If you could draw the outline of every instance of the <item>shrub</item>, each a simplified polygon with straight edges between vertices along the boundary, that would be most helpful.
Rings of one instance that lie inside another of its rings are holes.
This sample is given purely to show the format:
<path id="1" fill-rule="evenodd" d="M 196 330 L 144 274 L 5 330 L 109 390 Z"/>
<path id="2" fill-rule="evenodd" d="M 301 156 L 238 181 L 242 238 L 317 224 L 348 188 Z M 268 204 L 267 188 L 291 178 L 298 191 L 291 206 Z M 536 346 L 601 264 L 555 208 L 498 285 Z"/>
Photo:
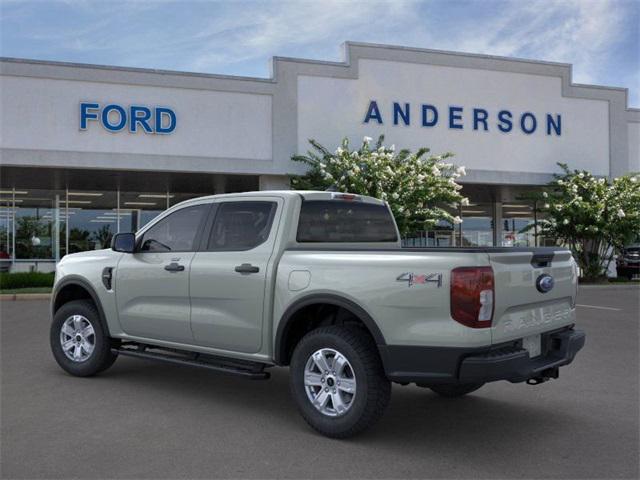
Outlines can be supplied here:
<path id="1" fill-rule="evenodd" d="M 460 193 L 462 187 L 455 181 L 466 173 L 464 167 L 458 167 L 446 161 L 453 154 L 428 155 L 429 149 L 424 147 L 413 153 L 405 149 L 396 151 L 394 146 L 388 147 L 383 146 L 384 137 L 380 136 L 375 146 L 371 144 L 372 139 L 366 136 L 358 149 L 352 149 L 347 138 L 342 141 L 341 146 L 332 152 L 314 140 L 308 140 L 313 148 L 307 155 L 295 155 L 291 159 L 308 165 L 309 169 L 305 175 L 291 177 L 292 188 L 299 190 L 325 190 L 329 188 L 339 191 L 371 196 L 388 202 L 402 235 L 411 232 L 430 228 L 440 220 L 456 224 L 463 221 L 447 212 L 441 205 L 467 205 L 469 200 Z"/>
<path id="2" fill-rule="evenodd" d="M 0 275 L 0 289 L 14 289 L 40 287 L 52 287 L 54 280 L 54 273 L 31 272 L 4 273 L 3 271 Z"/>
<path id="3" fill-rule="evenodd" d="M 570 170 L 566 164 L 558 163 L 562 171 L 542 194 L 540 199 L 544 205 L 541 211 L 545 213 L 547 218 L 541 222 L 541 234 L 566 244 L 572 251 L 585 279 L 592 280 L 605 277 L 607 268 L 615 250 L 621 250 L 625 245 L 635 240 L 640 232 L 640 174 L 630 174 L 613 179 L 599 178 L 584 170 Z"/>

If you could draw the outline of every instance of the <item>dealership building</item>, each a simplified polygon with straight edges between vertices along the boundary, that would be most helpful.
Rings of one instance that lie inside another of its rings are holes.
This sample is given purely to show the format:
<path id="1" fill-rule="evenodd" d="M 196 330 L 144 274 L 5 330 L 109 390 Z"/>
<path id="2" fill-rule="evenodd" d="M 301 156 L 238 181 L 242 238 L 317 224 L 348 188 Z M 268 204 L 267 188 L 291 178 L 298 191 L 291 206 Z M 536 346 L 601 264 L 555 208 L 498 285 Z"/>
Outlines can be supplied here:
<path id="1" fill-rule="evenodd" d="M 344 62 L 333 62 L 273 57 L 271 78 L 254 78 L 5 58 L 0 60 L 1 117 L 0 122 L 0 261 L 14 270 L 51 270 L 64 254 L 104 247 L 114 232 L 134 231 L 171 205 L 192 197 L 217 193 L 288 188 L 290 174 L 304 173 L 304 166 L 291 160 L 292 155 L 307 152 L 310 137 L 333 150 L 345 136 L 358 146 L 364 136 L 385 135 L 385 143 L 411 149 L 427 146 L 434 153 L 454 152 L 454 163 L 466 166 L 467 175 L 460 180 L 471 205 L 455 208 L 464 221 L 459 225 L 442 224 L 432 232 L 420 232 L 407 241 L 411 245 L 484 246 L 531 246 L 546 241 L 523 229 L 539 220 L 530 194 L 551 180 L 559 161 L 606 178 L 640 170 L 640 110 L 628 107 L 625 88 L 574 84 L 569 64 L 349 42 L 344 47 Z"/>

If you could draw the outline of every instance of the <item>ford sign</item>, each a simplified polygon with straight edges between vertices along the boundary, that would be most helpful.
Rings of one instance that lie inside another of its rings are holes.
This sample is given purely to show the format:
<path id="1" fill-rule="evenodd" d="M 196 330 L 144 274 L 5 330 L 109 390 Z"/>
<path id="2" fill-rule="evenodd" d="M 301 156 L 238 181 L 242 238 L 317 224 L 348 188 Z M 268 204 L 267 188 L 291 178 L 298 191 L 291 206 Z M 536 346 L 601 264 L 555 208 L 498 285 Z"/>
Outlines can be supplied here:
<path id="1" fill-rule="evenodd" d="M 537 278 L 536 283 L 536 287 L 538 291 L 542 293 L 546 293 L 552 290 L 554 286 L 554 278 L 547 274 L 542 274 Z"/>

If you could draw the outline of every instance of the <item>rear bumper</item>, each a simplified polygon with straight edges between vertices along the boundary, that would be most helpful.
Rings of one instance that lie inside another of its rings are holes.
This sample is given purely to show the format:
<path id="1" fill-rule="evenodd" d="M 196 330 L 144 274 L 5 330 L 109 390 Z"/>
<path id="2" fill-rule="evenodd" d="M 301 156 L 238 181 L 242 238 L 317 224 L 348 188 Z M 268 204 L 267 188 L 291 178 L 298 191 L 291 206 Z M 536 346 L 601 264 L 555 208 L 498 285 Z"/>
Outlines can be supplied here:
<path id="1" fill-rule="evenodd" d="M 381 346 L 380 349 L 387 377 L 393 381 L 401 383 L 417 383 L 423 385 L 447 383 L 482 383 L 500 380 L 507 380 L 514 383 L 544 377 L 556 377 L 558 367 L 571 363 L 577 353 L 585 344 L 585 333 L 571 327 L 542 334 L 542 355 L 531 359 L 527 350 L 523 349 L 520 340 L 492 347 L 476 348 L 419 347 L 409 346 Z"/>

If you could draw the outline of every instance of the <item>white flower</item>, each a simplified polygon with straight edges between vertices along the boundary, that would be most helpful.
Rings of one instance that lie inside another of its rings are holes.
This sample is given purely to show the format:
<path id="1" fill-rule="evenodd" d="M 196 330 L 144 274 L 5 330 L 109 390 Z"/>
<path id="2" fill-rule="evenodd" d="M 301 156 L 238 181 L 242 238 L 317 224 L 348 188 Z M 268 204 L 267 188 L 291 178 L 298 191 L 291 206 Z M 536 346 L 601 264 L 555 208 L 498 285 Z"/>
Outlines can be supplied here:
<path id="1" fill-rule="evenodd" d="M 632 183 L 636 183 L 638 181 L 638 177 L 634 176 L 635 177 L 631 177 L 630 180 Z"/>
<path id="2" fill-rule="evenodd" d="M 581 171 L 578 175 L 579 178 L 583 178 L 584 177 L 584 173 L 582 172 Z"/>
<path id="3" fill-rule="evenodd" d="M 372 140 L 372 138 L 367 136 L 364 136 L 363 140 L 365 144 L 369 144 Z"/>
<path id="4" fill-rule="evenodd" d="M 404 211 L 404 207 L 400 206 L 398 208 L 398 212 L 401 213 Z"/>
<path id="5" fill-rule="evenodd" d="M 437 166 L 434 165 L 432 168 L 432 171 L 433 175 L 438 176 L 439 176 L 441 172 L 440 171 Z"/>
<path id="6" fill-rule="evenodd" d="M 396 192 L 395 191 L 392 195 L 392 198 L 395 200 L 399 199 L 399 194 Z"/>
<path id="7" fill-rule="evenodd" d="M 389 148 L 389 150 L 393 152 L 394 150 L 395 152 L 395 146 L 393 143 Z"/>
<path id="8" fill-rule="evenodd" d="M 617 213 L 617 216 L 620 218 L 624 218 L 626 216 L 624 211 L 621 209 L 619 209 Z"/>
<path id="9" fill-rule="evenodd" d="M 340 147 L 338 147 L 335 152 L 336 155 L 341 155 L 343 153 L 343 149 Z"/>
<path id="10" fill-rule="evenodd" d="M 456 173 L 463 176 L 466 175 L 466 168 L 463 166 L 461 166 L 456 169 Z"/>
<path id="11" fill-rule="evenodd" d="M 542 193 L 542 194 L 544 198 L 548 198 L 548 194 L 546 191 Z"/>
<path id="12" fill-rule="evenodd" d="M 547 202 L 546 204 L 545 202 L 544 207 L 546 209 L 550 208 L 550 206 Z"/>
<path id="13" fill-rule="evenodd" d="M 469 206 L 469 199 L 466 197 L 465 197 L 461 200 L 460 204 L 463 206 Z"/>
<path id="14" fill-rule="evenodd" d="M 455 216 L 453 219 L 453 223 L 456 224 L 460 224 L 462 223 L 462 219 L 458 216 Z"/>
<path id="15" fill-rule="evenodd" d="M 565 218 L 562 223 L 565 225 L 569 224 L 569 220 Z"/>

